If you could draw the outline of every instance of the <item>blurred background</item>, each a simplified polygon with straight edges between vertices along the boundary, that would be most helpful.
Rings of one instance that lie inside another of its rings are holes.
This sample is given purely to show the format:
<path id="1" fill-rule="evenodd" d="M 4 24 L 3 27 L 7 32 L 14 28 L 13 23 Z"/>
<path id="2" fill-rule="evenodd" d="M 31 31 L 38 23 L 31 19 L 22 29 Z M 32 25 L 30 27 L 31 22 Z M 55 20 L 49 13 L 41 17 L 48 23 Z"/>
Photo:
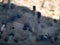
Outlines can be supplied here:
<path id="1" fill-rule="evenodd" d="M 60 45 L 60 0 L 0 0 L 0 45 L 11 45 L 9 44 L 14 45 L 49 45 L 47 44 L 52 45 Z"/>

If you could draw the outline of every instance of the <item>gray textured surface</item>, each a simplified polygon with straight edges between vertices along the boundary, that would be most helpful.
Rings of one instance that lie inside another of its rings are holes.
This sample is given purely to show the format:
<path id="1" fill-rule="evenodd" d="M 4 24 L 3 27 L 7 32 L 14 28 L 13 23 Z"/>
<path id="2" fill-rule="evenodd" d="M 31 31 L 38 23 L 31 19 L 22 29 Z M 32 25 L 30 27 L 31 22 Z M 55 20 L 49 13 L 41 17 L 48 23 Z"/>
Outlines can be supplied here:
<path id="1" fill-rule="evenodd" d="M 32 10 L 31 10 L 28 8 L 23 6 L 19 6 L 13 5 L 11 10 L 9 10 L 5 7 L 0 6 L 0 29 L 2 25 L 2 21 L 5 22 L 3 21 L 8 20 L 8 24 L 7 22 L 5 29 L 4 27 L 4 30 L 2 34 L 1 33 L 2 37 L 0 40 L 0 44 L 1 43 L 5 44 L 6 43 L 6 45 L 11 44 L 15 45 L 13 44 L 20 45 L 18 44 L 25 45 L 49 45 L 47 44 L 51 45 L 59 45 L 60 44 L 60 40 L 59 39 L 60 39 L 60 30 L 59 26 L 60 26 L 59 22 L 60 20 L 59 21 L 58 19 L 56 24 L 53 20 L 55 19 L 53 19 L 41 16 L 40 20 L 39 18 L 40 23 L 39 24 L 36 16 L 37 15 L 33 16 L 33 14 Z M 36 36 L 37 37 L 40 35 L 47 35 L 48 33 L 51 37 L 52 35 L 52 39 L 54 42 L 53 44 L 49 41 L 51 40 L 45 41 L 41 41 L 37 42 L 36 40 Z M 31 27 L 32 28 L 32 32 L 31 32 L 27 29 L 28 30 L 23 30 L 24 23 L 28 23 Z M 9 40 L 6 42 L 3 40 L 7 37 L 10 37 L 8 36 L 9 34 L 9 33 L 13 32 L 14 33 L 14 37 L 13 35 L 12 40 L 9 41 Z M 57 32 L 59 35 L 57 37 L 59 38 L 57 41 L 54 41 L 54 38 L 56 34 Z M 22 17 L 21 18 L 17 18 L 16 14 L 17 15 L 21 15 Z M 17 43 L 15 42 L 14 41 L 15 37 L 18 41 Z M 12 16 L 14 18 L 16 19 L 11 19 Z M 11 29 L 11 27 L 14 27 L 14 29 Z M 14 6 L 16 7 L 13 7 Z M 37 13 L 37 12 L 36 11 L 36 13 Z M 14 17 L 14 16 L 15 16 L 16 17 Z"/>

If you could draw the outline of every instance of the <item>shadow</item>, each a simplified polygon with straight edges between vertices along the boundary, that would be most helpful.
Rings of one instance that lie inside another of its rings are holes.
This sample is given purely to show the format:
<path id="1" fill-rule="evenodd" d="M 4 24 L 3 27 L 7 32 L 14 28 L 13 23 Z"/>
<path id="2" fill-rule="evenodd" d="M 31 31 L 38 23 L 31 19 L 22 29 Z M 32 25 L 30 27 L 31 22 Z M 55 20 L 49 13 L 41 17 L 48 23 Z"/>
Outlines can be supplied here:
<path id="1" fill-rule="evenodd" d="M 45 45 L 43 44 L 49 45 L 47 44 L 52 45 L 59 45 L 60 43 L 60 36 L 59 38 L 60 34 L 60 20 L 53 19 L 51 18 L 45 17 L 41 15 L 41 12 L 36 12 L 38 11 L 34 12 L 35 11 L 31 10 L 27 7 L 14 5 L 15 4 L 11 4 L 11 9 L 8 10 L 7 4 L 2 4 L 4 5 L 0 5 L 0 29 L 2 25 L 6 25 L 6 28 L 5 26 L 2 34 L 1 32 L 1 28 L 0 31 L 0 44 L 3 45 L 7 44 L 5 45 L 12 44 L 10 45 L 14 44 L 15 45 L 15 44 L 28 45 L 26 44 L 32 45 L 30 44 L 37 45 Z M 6 36 L 9 37 L 11 36 L 9 35 L 11 32 L 11 30 L 14 30 L 12 32 L 15 33 L 14 37 L 12 33 L 11 35 L 13 38 L 11 42 L 9 43 L 8 44 L 9 41 L 6 42 L 5 39 L 7 40 L 9 39 L 6 39 Z M 35 37 L 35 40 L 32 38 Z M 14 42 L 15 37 L 16 39 Z M 36 15 L 33 14 L 37 13 L 36 14 Z M 34 36 L 31 36 L 32 35 Z M 31 43 L 32 42 L 34 43 Z"/>

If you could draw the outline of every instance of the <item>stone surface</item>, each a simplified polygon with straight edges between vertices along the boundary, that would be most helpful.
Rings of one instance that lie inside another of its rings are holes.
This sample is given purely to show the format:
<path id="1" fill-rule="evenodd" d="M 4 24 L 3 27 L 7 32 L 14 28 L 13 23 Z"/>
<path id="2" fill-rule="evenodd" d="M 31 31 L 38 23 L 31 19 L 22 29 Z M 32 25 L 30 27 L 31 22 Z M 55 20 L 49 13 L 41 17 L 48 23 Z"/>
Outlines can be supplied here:
<path id="1" fill-rule="evenodd" d="M 60 17 L 56 14 L 58 13 L 53 13 L 55 14 L 53 15 L 57 17 L 55 18 L 56 17 L 54 17 L 55 19 L 54 19 L 52 18 L 53 16 L 52 16 L 50 10 L 51 12 L 49 5 L 50 7 L 50 3 L 55 2 L 53 1 L 49 3 L 47 2 L 51 1 L 49 0 L 44 0 L 44 1 L 42 0 L 41 3 L 43 1 L 43 2 L 46 1 L 45 3 L 47 3 L 49 4 L 46 4 L 43 6 L 41 7 L 44 7 L 39 9 L 37 5 L 38 5 L 39 0 L 38 1 L 36 0 L 31 0 L 33 1 L 29 0 L 30 2 L 31 3 L 27 2 L 28 0 L 23 1 L 25 0 L 13 0 L 12 3 L 13 3 L 12 6 L 15 6 L 11 9 L 9 11 L 6 7 L 0 6 L 0 28 L 1 28 L 3 20 L 8 19 L 8 23 L 7 21 L 6 26 L 3 30 L 3 34 L 2 32 L 1 36 L 4 37 L 0 39 L 0 43 L 5 43 L 11 42 L 9 43 L 14 44 L 18 45 L 16 44 L 26 45 L 49 45 L 47 44 L 51 45 L 59 45 L 60 43 L 60 22 L 59 18 L 58 20 L 56 19 L 57 18 Z M 36 39 L 36 37 L 40 36 L 38 35 L 43 35 L 45 36 L 42 36 L 46 38 L 45 34 L 46 35 L 48 35 L 52 37 L 52 39 L 50 40 L 45 41 L 45 39 L 42 43 L 42 41 L 37 42 Z M 28 23 L 31 27 L 30 27 L 32 31 L 30 32 L 28 29 L 24 31 L 23 29 L 24 23 Z M 37 12 L 39 12 L 39 10 L 42 14 L 40 18 L 39 19 L 40 24 L 39 22 L 38 24 L 38 20 L 36 14 L 37 16 Z M 10 33 L 12 33 L 12 31 L 14 35 L 10 41 L 9 40 L 8 38 Z M 37 8 L 35 12 L 32 11 L 32 6 L 35 5 L 37 6 Z M 55 39 L 54 40 L 55 36 L 59 38 L 58 39 L 57 41 L 54 41 Z M 49 41 L 53 41 L 55 43 L 51 44 L 51 42 Z M 55 10 L 53 11 L 58 11 L 54 9 L 57 7 L 52 8 Z M 12 21 L 11 20 L 12 17 L 14 17 Z M 6 39 L 7 42 L 5 42 L 4 38 L 5 39 Z M 18 42 L 16 43 L 15 41 L 16 41 L 18 40 Z M 14 39 L 18 39 L 17 40 L 14 41 L 15 40 Z M 5 4 L 3 5 L 8 5 L 6 4 Z M 54 4 L 55 6 L 57 5 L 55 4 Z M 21 18 L 18 17 L 21 16 Z M 57 1 L 59 0 L 55 0 Z M 56 1 L 55 3 L 57 3 Z M 33 15 L 34 13 L 35 15 Z M 51 17 L 50 19 L 49 17 Z M 58 22 L 55 22 L 56 21 Z M 13 27 L 15 28 L 12 28 Z"/>

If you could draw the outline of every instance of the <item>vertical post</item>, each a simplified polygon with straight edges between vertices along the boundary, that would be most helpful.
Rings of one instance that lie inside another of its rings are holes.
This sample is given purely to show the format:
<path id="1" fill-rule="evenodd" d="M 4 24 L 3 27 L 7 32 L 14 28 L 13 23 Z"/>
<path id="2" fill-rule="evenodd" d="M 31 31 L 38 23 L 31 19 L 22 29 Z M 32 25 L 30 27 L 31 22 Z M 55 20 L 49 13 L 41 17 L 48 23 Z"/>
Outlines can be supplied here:
<path id="1" fill-rule="evenodd" d="M 33 11 L 36 11 L 36 6 L 33 6 Z"/>
<path id="2" fill-rule="evenodd" d="M 28 35 L 29 42 L 30 42 L 34 41 L 32 39 L 32 32 L 31 32 L 28 30 L 27 29 L 28 33 L 29 37 Z"/>
<path id="3" fill-rule="evenodd" d="M 33 6 L 33 16 L 35 16 L 36 6 Z"/>
<path id="4" fill-rule="evenodd" d="M 13 36 L 9 36 L 8 43 L 11 43 L 13 39 Z"/>
<path id="5" fill-rule="evenodd" d="M 14 35 L 14 32 L 13 34 L 12 29 L 10 33 L 8 36 L 8 43 L 12 43 Z"/>
<path id="6" fill-rule="evenodd" d="M 11 0 L 8 0 L 8 9 L 11 9 Z"/>
<path id="7" fill-rule="evenodd" d="M 40 23 L 41 13 L 39 12 L 37 12 L 37 19 L 38 23 Z"/>

